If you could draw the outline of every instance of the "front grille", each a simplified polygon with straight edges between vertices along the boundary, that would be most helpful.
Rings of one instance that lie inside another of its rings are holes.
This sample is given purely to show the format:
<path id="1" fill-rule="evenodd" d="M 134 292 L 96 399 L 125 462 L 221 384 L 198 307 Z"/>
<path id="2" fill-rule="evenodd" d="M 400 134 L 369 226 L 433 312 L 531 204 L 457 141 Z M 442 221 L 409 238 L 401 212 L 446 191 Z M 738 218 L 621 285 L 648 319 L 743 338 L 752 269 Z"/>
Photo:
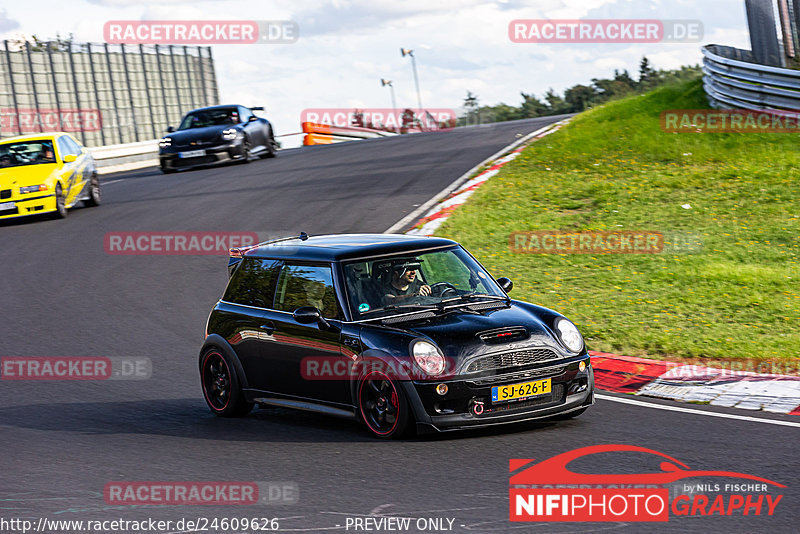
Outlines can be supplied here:
<path id="1" fill-rule="evenodd" d="M 11 197 L 12 191 L 11 189 L 0 190 L 0 199 L 6 199 Z"/>
<path id="2" fill-rule="evenodd" d="M 564 401 L 564 384 L 557 384 L 553 386 L 551 394 L 526 400 L 499 404 L 487 404 L 482 415 L 493 414 L 500 412 L 543 406 L 550 404 L 558 404 Z"/>
<path id="3" fill-rule="evenodd" d="M 552 349 L 548 348 L 536 348 L 517 351 L 490 355 L 482 357 L 470 363 L 466 369 L 465 373 L 471 373 L 522 366 L 559 359 L 559 355 Z"/>
<path id="4" fill-rule="evenodd" d="M 566 371 L 566 366 L 555 366 L 542 369 L 534 369 L 530 370 L 478 378 L 472 379 L 466 382 L 469 386 L 476 387 L 480 387 L 519 382 L 525 381 L 531 379 L 548 376 L 557 376 L 562 374 Z"/>

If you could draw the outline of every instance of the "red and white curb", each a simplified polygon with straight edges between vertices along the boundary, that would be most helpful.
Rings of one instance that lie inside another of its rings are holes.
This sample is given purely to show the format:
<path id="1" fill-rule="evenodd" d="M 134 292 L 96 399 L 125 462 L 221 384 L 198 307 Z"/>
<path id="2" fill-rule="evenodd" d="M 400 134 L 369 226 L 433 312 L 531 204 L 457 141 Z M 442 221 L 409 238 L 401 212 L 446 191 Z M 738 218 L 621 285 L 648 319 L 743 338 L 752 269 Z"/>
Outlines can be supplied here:
<path id="1" fill-rule="evenodd" d="M 662 361 L 597 352 L 590 352 L 597 389 L 686 402 L 707 403 L 711 405 L 794 415 L 800 415 L 800 377 L 777 374 L 764 374 L 748 371 L 739 371 L 671 361 Z"/>
<path id="2" fill-rule="evenodd" d="M 550 125 L 528 135 L 502 150 L 499 154 L 482 163 L 477 167 L 489 166 L 484 171 L 466 181 L 458 180 L 458 184 L 439 199 L 439 202 L 429 209 L 420 217 L 416 221 L 413 227 L 405 234 L 429 236 L 435 232 L 459 206 L 465 203 L 470 196 L 483 184 L 498 173 L 503 166 L 517 158 L 522 151 L 529 143 L 553 133 L 569 122 L 569 118 Z M 467 174 L 474 175 L 475 169 Z"/>

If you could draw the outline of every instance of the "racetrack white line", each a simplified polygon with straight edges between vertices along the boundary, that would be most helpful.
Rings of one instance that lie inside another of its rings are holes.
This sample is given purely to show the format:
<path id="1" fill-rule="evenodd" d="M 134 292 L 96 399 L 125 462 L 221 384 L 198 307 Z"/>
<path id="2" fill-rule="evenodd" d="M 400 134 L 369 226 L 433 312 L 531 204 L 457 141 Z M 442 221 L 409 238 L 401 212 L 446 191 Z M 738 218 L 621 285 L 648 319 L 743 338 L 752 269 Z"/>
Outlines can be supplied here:
<path id="1" fill-rule="evenodd" d="M 800 427 L 800 423 L 795 422 L 767 419 L 741 415 L 711 412 L 688 408 L 664 405 L 638 400 L 610 396 L 599 394 L 595 394 L 595 398 L 616 402 L 670 411 L 674 411 L 692 414 L 739 420 L 749 421 L 794 427 Z"/>

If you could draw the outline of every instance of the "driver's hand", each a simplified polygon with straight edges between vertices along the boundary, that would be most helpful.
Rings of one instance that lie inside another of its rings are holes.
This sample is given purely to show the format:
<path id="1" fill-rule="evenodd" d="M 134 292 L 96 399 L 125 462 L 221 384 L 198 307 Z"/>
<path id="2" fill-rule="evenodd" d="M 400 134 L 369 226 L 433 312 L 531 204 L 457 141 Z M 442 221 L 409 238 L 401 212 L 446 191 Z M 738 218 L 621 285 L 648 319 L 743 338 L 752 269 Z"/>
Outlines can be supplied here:
<path id="1" fill-rule="evenodd" d="M 419 295 L 423 296 L 427 296 L 431 294 L 431 289 L 429 285 L 424 285 L 422 286 L 421 286 L 418 292 Z"/>

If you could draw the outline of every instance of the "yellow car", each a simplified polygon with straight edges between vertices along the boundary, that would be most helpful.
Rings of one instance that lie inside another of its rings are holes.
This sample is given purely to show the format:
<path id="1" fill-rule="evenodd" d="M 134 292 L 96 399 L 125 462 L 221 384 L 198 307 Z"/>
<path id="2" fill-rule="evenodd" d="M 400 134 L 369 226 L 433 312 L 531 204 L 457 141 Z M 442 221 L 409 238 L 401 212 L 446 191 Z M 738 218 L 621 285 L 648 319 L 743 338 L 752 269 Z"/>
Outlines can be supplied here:
<path id="1" fill-rule="evenodd" d="M 95 163 L 89 151 L 68 133 L 59 132 L 28 135 L 0 140 L 0 219 L 4 219 L 51 212 L 57 218 L 65 218 L 68 209 L 82 200 L 86 206 L 99 206 L 101 196 Z"/>

